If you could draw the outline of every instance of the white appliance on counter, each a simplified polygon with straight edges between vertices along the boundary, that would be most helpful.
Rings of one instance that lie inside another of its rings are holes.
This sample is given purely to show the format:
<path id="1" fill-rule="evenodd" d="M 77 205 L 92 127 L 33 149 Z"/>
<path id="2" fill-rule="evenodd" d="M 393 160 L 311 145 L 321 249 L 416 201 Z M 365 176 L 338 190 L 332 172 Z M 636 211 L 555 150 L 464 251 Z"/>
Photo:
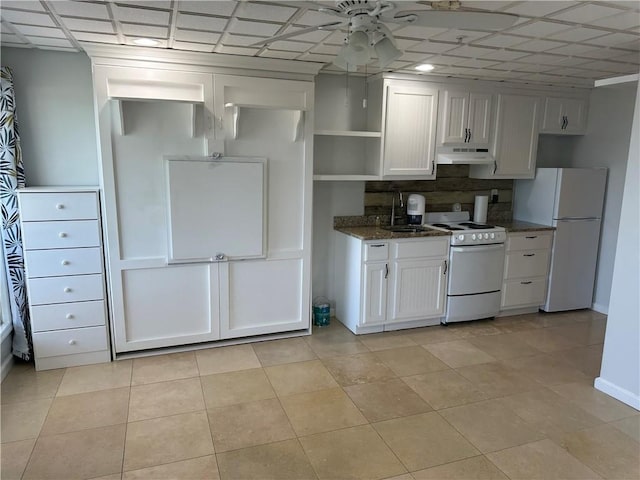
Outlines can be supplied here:
<path id="1" fill-rule="evenodd" d="M 407 209 L 407 220 L 408 224 L 422 225 L 424 219 L 426 199 L 423 195 L 416 194 L 412 194 L 408 196 Z"/>
<path id="2" fill-rule="evenodd" d="M 541 307 L 544 311 L 551 312 L 587 308 L 591 308 L 597 261 L 601 222 L 607 174 L 607 168 L 588 169 L 582 168 L 538 168 L 534 180 L 516 180 L 514 198 L 514 219 L 554 226 L 556 229 L 554 237 L 546 303 Z"/>
<path id="3" fill-rule="evenodd" d="M 450 242 L 449 271 L 446 314 L 442 322 L 444 324 L 455 322 L 480 319 L 493 317 L 499 313 L 503 278 L 506 233 L 504 228 L 491 225 L 477 223 L 469 221 L 469 212 L 427 213 L 426 220 L 429 227 L 451 232 Z"/>

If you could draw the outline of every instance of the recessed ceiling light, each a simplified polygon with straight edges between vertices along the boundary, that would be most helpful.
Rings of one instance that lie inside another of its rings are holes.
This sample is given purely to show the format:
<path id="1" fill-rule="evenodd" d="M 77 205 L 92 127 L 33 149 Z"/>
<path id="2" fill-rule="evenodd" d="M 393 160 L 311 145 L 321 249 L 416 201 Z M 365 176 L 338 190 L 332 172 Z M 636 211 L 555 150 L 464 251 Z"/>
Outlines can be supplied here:
<path id="1" fill-rule="evenodd" d="M 133 40 L 133 44 L 140 46 L 149 46 L 149 47 L 153 46 L 157 46 L 159 43 L 159 41 L 153 39 L 147 38 L 137 38 Z"/>
<path id="2" fill-rule="evenodd" d="M 428 72 L 434 70 L 435 67 L 431 64 L 421 64 L 417 66 L 416 65 L 415 69 L 422 72 Z"/>

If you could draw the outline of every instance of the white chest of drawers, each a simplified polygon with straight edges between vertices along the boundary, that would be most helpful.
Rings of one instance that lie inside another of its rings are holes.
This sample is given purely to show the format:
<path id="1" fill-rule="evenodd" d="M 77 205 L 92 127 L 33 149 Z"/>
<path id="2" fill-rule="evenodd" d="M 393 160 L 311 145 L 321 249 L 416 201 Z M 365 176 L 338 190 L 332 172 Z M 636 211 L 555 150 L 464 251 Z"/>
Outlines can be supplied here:
<path id="1" fill-rule="evenodd" d="M 25 258 L 26 279 L 30 311 L 36 369 L 41 370 L 111 361 L 107 327 L 105 278 L 98 189 L 94 187 L 30 187 L 18 191 Z"/>

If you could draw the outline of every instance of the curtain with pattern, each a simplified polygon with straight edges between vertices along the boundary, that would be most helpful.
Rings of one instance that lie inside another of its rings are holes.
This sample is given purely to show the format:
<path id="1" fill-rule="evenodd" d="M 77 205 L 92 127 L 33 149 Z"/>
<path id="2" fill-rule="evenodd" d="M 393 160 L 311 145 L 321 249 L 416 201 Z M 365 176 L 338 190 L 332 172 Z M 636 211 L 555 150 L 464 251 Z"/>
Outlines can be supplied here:
<path id="1" fill-rule="evenodd" d="M 0 236 L 2 243 L 3 258 L 2 267 L 7 280 L 14 333 L 12 350 L 14 355 L 25 360 L 32 359 L 32 346 L 25 280 L 23 251 L 17 197 L 17 189 L 25 186 L 24 172 L 16 116 L 16 106 L 12 72 L 10 68 L 2 66 L 0 70 L 1 74 L 0 85 L 1 94 L 0 105 L 0 201 L 1 215 Z"/>

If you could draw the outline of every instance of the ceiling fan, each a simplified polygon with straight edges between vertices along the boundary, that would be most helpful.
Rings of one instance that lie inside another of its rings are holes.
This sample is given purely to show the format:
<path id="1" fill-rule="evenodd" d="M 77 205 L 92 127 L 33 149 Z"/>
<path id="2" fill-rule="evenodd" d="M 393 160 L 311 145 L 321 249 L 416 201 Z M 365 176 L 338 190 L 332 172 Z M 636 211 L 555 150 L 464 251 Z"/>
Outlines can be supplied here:
<path id="1" fill-rule="evenodd" d="M 403 54 L 395 45 L 393 36 L 386 24 L 407 24 L 428 27 L 491 30 L 499 30 L 514 24 L 519 16 L 506 13 L 496 13 L 462 7 L 459 1 L 440 1 L 424 2 L 430 6 L 432 10 L 404 10 L 393 13 L 397 8 L 393 2 L 382 0 L 338 0 L 335 7 L 320 7 L 319 12 L 339 17 L 340 20 L 310 27 L 272 37 L 253 44 L 252 46 L 262 46 L 281 40 L 320 30 L 335 30 L 348 25 L 348 33 L 342 48 L 333 63 L 346 71 L 356 71 L 358 66 L 370 63 L 374 54 L 377 58 L 377 66 L 383 68 Z"/>

